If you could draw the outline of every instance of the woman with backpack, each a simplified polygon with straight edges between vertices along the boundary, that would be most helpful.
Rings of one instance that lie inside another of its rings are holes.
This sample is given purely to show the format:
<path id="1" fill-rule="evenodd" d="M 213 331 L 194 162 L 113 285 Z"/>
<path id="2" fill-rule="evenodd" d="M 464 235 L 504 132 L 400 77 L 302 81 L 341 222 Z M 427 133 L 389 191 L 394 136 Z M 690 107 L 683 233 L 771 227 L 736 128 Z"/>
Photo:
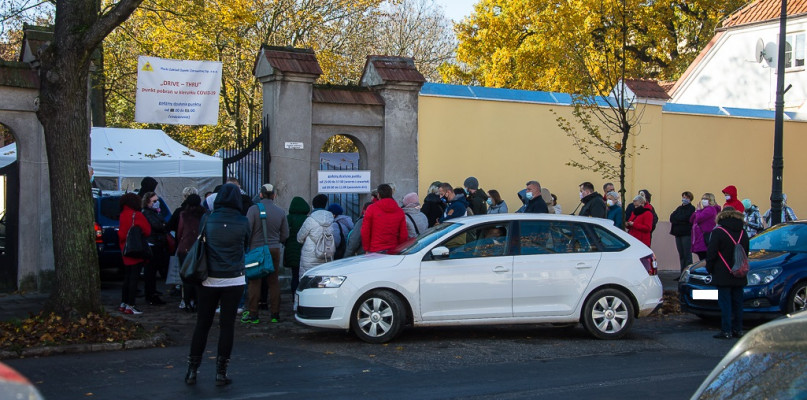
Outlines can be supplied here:
<path id="1" fill-rule="evenodd" d="M 735 262 L 735 247 L 739 244 L 741 248 L 739 254 L 747 256 L 749 249 L 749 239 L 744 230 L 744 214 L 731 207 L 727 207 L 717 215 L 717 226 L 712 232 L 708 246 L 706 261 L 706 268 L 712 277 L 712 282 L 718 291 L 718 302 L 721 312 L 721 333 L 715 334 L 713 338 L 722 339 L 738 338 L 743 336 L 742 316 L 743 308 L 743 289 L 747 284 L 746 276 L 736 276 L 731 272 Z"/>
<path id="2" fill-rule="evenodd" d="M 335 244 L 332 227 L 334 219 L 333 214 L 325 209 L 327 202 L 327 196 L 319 194 L 312 201 L 315 211 L 313 211 L 305 221 L 298 232 L 296 237 L 298 242 L 302 244 L 299 273 L 301 278 L 306 271 L 316 266 L 332 260 L 335 252 Z"/>

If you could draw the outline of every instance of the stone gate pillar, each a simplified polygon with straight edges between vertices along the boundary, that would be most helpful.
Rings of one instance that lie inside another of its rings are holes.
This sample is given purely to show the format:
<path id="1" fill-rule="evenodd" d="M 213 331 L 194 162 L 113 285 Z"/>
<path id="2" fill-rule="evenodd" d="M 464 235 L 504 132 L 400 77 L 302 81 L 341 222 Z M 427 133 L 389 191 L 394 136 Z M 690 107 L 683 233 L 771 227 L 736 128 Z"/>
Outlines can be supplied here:
<path id="1" fill-rule="evenodd" d="M 372 178 L 374 183 L 394 183 L 396 187 L 395 199 L 400 200 L 406 193 L 418 191 L 418 157 L 417 148 L 418 126 L 418 95 L 421 87 L 425 82 L 423 75 L 416 69 L 413 59 L 401 57 L 377 56 L 369 56 L 359 84 L 371 88 L 383 98 L 385 104 L 384 115 L 384 137 L 381 143 L 380 163 L 381 167 L 380 176 Z M 421 198 L 426 194 L 419 194 Z"/>
<path id="2" fill-rule="evenodd" d="M 278 205 L 286 209 L 294 196 L 304 197 L 309 204 L 316 191 L 316 170 L 318 170 L 320 148 L 312 149 L 312 99 L 313 83 L 323 73 L 312 50 L 264 46 L 260 50 L 253 74 L 263 85 L 263 116 L 268 119 L 270 131 L 270 150 L 271 161 L 269 181 L 275 185 L 279 191 Z M 302 143 L 302 148 L 285 148 L 286 143 Z"/>

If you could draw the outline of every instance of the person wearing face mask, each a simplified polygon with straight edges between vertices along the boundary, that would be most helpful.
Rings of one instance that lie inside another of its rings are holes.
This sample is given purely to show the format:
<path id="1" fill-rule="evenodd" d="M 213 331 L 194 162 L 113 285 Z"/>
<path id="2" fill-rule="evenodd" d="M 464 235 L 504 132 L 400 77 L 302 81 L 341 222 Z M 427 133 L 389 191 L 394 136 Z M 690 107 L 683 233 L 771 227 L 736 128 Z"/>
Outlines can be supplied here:
<path id="1" fill-rule="evenodd" d="M 599 218 L 606 218 L 607 214 L 607 206 L 601 195 L 594 190 L 594 185 L 590 182 L 584 182 L 579 185 L 580 195 L 580 200 L 583 205 L 579 215 L 582 216 L 587 216 Z"/>
<path id="2" fill-rule="evenodd" d="M 525 198 L 527 199 L 526 206 L 523 213 L 548 213 L 548 208 L 545 201 L 542 196 L 540 183 L 534 180 L 526 183 L 526 187 Z"/>
<path id="3" fill-rule="evenodd" d="M 744 212 L 745 208 L 740 200 L 738 199 L 736 186 L 730 185 L 723 189 L 723 193 L 725 197 L 726 201 L 723 207 L 725 210 L 725 207 L 732 207 L 736 210 L 740 212 Z"/>
<path id="4" fill-rule="evenodd" d="M 164 278 L 167 274 L 167 271 L 170 254 L 168 248 L 167 236 L 168 232 L 165 222 L 160 215 L 160 208 L 161 204 L 157 195 L 153 192 L 147 192 L 143 194 L 142 203 L 142 213 L 150 225 L 150 234 L 147 239 L 151 247 L 153 256 L 146 264 L 144 272 L 145 300 L 151 305 L 162 305 L 166 303 L 159 297 L 159 293 L 156 289 L 156 273 L 159 271 Z"/>
<path id="5" fill-rule="evenodd" d="M 612 221 L 616 227 L 620 229 L 624 229 L 624 222 L 623 211 L 620 202 L 619 195 L 616 191 L 611 191 L 606 194 L 607 218 Z"/>
<path id="6" fill-rule="evenodd" d="M 486 201 L 489 207 L 488 214 L 495 214 L 508 213 L 508 209 L 507 205 L 500 195 L 497 190 L 488 190 L 488 197 Z"/>
<path id="7" fill-rule="evenodd" d="M 456 194 L 450 184 L 444 181 L 439 187 L 438 192 L 441 198 L 446 199 L 447 205 L 443 216 L 439 220 L 438 222 L 443 222 L 450 219 L 462 217 L 466 215 L 469 205 L 464 196 Z"/>
<path id="8" fill-rule="evenodd" d="M 716 203 L 715 196 L 711 193 L 704 193 L 701 199 L 697 204 L 696 211 L 689 217 L 692 224 L 691 245 L 691 250 L 702 260 L 706 258 L 708 246 L 708 238 L 712 231 L 716 225 L 716 217 L 721 208 Z"/>
<path id="9" fill-rule="evenodd" d="M 743 199 L 742 202 L 745 209 L 744 215 L 745 229 L 749 239 L 764 229 L 763 220 L 760 214 L 758 207 L 752 203 L 750 199 Z"/>
<path id="10" fill-rule="evenodd" d="M 634 208 L 625 225 L 629 234 L 633 236 L 649 247 L 651 246 L 652 226 L 653 218 L 649 208 L 645 208 L 646 202 L 645 197 L 637 195 L 633 200 Z"/>
<path id="11" fill-rule="evenodd" d="M 675 237 L 676 248 L 678 252 L 681 271 L 687 266 L 692 263 L 692 256 L 691 247 L 692 223 L 689 218 L 695 213 L 696 209 L 691 203 L 694 198 L 693 193 L 686 191 L 681 194 L 682 199 L 680 204 L 670 215 L 670 224 L 671 222 L 670 234 Z"/>

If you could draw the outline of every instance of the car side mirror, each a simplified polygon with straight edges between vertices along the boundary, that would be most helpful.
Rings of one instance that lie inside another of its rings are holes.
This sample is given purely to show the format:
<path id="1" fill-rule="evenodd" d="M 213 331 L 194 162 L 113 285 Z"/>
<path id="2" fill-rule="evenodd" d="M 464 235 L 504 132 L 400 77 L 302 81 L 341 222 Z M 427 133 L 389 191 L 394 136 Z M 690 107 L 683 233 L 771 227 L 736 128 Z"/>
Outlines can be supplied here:
<path id="1" fill-rule="evenodd" d="M 438 246 L 431 250 L 431 252 L 433 259 L 448 259 L 449 257 L 449 250 L 447 247 L 443 246 Z"/>

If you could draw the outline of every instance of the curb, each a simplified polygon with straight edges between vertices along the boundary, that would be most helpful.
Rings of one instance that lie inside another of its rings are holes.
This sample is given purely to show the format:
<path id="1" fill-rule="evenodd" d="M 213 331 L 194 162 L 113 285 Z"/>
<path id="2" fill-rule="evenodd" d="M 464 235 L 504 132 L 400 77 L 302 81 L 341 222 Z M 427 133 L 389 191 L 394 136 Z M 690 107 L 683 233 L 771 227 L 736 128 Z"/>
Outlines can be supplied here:
<path id="1" fill-rule="evenodd" d="M 119 342 L 113 343 L 76 344 L 55 346 L 47 346 L 28 348 L 18 351 L 0 351 L 0 359 L 28 358 L 49 356 L 63 354 L 88 353 L 92 352 L 113 351 L 141 349 L 161 346 L 167 342 L 167 336 L 163 333 L 157 333 L 146 339 L 142 339 L 128 340 L 122 343 Z"/>

